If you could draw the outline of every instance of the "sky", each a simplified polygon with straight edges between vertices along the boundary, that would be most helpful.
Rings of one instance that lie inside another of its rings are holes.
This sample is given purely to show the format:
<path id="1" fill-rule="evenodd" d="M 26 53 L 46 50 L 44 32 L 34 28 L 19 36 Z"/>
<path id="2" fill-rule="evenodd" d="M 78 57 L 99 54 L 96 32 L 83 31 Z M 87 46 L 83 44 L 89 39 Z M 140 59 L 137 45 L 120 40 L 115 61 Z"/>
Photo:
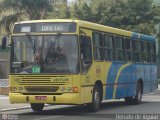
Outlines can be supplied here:
<path id="1" fill-rule="evenodd" d="M 66 1 L 71 2 L 76 1 L 74 0 L 68 0 Z"/>

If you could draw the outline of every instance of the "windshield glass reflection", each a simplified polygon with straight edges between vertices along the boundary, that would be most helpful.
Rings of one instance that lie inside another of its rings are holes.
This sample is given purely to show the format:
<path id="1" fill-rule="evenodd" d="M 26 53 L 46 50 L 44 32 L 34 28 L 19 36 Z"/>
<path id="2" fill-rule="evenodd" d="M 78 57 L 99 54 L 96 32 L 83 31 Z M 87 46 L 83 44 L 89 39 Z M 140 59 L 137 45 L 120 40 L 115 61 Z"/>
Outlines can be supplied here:
<path id="1" fill-rule="evenodd" d="M 22 66 L 19 70 L 17 70 L 14 68 L 13 67 L 11 72 L 15 73 L 19 72 L 23 72 L 32 73 L 32 70 L 33 66 L 39 66 L 41 70 L 41 73 L 77 73 L 79 72 L 78 55 L 78 50 L 77 37 L 73 35 L 53 35 L 51 36 L 20 36 L 14 37 L 12 38 L 13 42 L 13 47 L 14 51 L 12 59 L 12 63 L 14 64 L 16 62 L 20 62 L 22 63 L 21 67 Z"/>

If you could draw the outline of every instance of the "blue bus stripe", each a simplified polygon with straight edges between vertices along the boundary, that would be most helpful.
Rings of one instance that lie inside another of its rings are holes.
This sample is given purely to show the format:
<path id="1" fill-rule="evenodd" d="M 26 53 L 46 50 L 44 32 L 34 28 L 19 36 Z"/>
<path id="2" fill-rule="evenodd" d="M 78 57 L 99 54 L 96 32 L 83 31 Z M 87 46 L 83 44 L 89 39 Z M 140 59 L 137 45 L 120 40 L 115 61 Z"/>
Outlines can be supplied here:
<path id="1" fill-rule="evenodd" d="M 106 84 L 110 84 L 106 86 L 106 99 L 112 99 L 113 95 L 114 85 L 116 77 L 117 74 L 119 69 L 123 64 L 124 63 L 112 62 L 112 64 L 110 68 L 108 73 L 107 80 Z"/>

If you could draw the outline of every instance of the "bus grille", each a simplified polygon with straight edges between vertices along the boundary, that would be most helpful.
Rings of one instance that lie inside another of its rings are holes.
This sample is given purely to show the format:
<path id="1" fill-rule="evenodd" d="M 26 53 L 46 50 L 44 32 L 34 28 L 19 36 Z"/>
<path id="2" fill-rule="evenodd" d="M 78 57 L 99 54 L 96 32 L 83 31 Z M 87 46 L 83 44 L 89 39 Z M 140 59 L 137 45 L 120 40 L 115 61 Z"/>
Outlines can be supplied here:
<path id="1" fill-rule="evenodd" d="M 55 85 L 64 85 L 67 83 L 65 82 L 55 82 L 54 83 L 53 78 L 57 78 L 57 76 L 26 76 L 22 77 L 21 75 L 21 82 L 20 80 L 19 85 L 28 85 L 26 86 L 30 85 L 37 86 L 35 85 L 40 86 L 44 85 L 42 86 L 46 85 L 44 86 L 50 85 L 48 86 Z M 58 76 L 58 78 L 61 78 L 65 76 L 63 76 Z"/>

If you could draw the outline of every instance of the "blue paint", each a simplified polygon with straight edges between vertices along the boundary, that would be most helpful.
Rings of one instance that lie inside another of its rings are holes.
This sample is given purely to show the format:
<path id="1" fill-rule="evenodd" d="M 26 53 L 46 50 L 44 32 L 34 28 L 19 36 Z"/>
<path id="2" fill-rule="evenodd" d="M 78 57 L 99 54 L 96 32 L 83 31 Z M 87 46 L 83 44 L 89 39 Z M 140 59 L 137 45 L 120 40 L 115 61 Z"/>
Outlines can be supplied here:
<path id="1" fill-rule="evenodd" d="M 135 39 L 139 39 L 144 41 L 155 42 L 155 37 L 146 35 L 133 32 L 132 35 L 133 41 Z"/>
<path id="2" fill-rule="evenodd" d="M 136 67 L 135 70 L 136 68 L 135 73 L 136 71 L 135 75 L 136 74 L 135 78 L 136 80 L 143 79 L 144 79 L 144 68 L 143 64 L 137 64 L 134 66 Z"/>
<path id="3" fill-rule="evenodd" d="M 132 38 L 137 39 L 139 39 L 139 33 L 137 33 L 133 32 L 132 34 Z"/>
<path id="4" fill-rule="evenodd" d="M 107 84 L 114 84 L 116 77 L 117 74 L 119 69 L 120 69 L 120 67 L 125 63 L 121 62 L 112 62 L 110 69 L 108 73 L 108 77 L 107 80 L 108 78 Z"/>
<path id="5" fill-rule="evenodd" d="M 148 41 L 155 42 L 155 37 L 150 36 L 141 34 L 140 37 L 140 39 Z"/>
<path id="6" fill-rule="evenodd" d="M 143 84 L 144 90 L 143 88 L 143 93 L 148 93 L 154 91 L 156 88 L 157 90 L 157 65 L 155 64 L 147 64 L 139 63 L 137 64 L 132 64 L 128 66 L 122 70 L 118 79 L 118 81 L 116 93 L 116 98 L 122 98 L 131 96 L 135 96 L 136 92 L 136 88 L 137 80 L 141 79 L 143 80 Z M 106 94 L 105 98 L 107 99 L 111 99 L 113 98 L 114 84 L 117 75 L 119 70 L 122 65 L 126 64 L 127 63 L 119 62 L 113 62 L 109 70 L 109 72 L 107 78 Z"/>
<path id="7" fill-rule="evenodd" d="M 112 99 L 113 96 L 114 84 L 116 77 L 117 74 L 119 69 L 124 63 L 120 62 L 112 62 L 111 66 L 108 73 L 107 79 L 106 94 L 106 98 L 108 99 Z"/>

